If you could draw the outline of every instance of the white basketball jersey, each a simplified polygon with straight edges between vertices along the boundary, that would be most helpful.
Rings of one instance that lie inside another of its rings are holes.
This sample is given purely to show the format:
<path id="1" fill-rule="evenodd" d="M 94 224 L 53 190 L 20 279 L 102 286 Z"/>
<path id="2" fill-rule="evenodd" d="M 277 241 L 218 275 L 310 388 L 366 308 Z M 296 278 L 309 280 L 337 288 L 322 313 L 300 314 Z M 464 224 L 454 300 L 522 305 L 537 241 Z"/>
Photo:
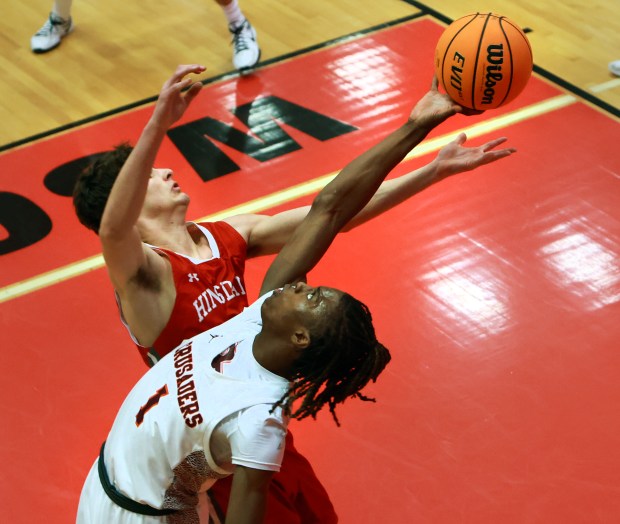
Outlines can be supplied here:
<path id="1" fill-rule="evenodd" d="M 218 466 L 211 454 L 209 442 L 214 429 L 226 417 L 252 406 L 271 406 L 283 396 L 288 387 L 288 381 L 265 370 L 261 380 L 246 380 L 223 375 L 212 367 L 213 360 L 230 347 L 251 348 L 253 339 L 261 330 L 260 307 L 269 294 L 264 296 L 237 316 L 221 325 L 186 341 L 165 357 L 139 381 L 124 401 L 106 441 L 105 464 L 111 481 L 119 491 L 136 501 L 157 508 L 189 509 L 195 505 L 194 494 L 207 488 L 214 480 L 232 473 Z M 243 360 L 258 366 L 252 356 L 244 355 Z"/>

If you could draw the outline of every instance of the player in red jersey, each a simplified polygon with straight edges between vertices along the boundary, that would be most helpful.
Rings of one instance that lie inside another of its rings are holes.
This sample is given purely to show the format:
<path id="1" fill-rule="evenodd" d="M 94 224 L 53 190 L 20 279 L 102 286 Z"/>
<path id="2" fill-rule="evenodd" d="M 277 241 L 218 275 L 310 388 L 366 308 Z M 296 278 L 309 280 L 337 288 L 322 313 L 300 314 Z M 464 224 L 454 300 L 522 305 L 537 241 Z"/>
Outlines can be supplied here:
<path id="1" fill-rule="evenodd" d="M 210 257 L 206 254 L 201 258 L 192 257 L 172 250 L 159 247 L 152 247 L 153 251 L 164 259 L 170 265 L 175 296 L 174 303 L 167 322 L 150 347 L 145 347 L 133 336 L 130 326 L 127 327 L 147 365 L 151 366 L 183 340 L 187 339 L 204 330 L 219 325 L 241 311 L 248 303 L 244 280 L 244 275 L 246 256 L 246 242 L 235 229 L 225 222 L 187 224 L 187 226 L 196 236 L 204 238 L 210 251 Z"/>
<path id="2" fill-rule="evenodd" d="M 275 253 L 281 248 L 308 212 L 309 205 L 270 216 L 249 214 L 232 216 L 219 223 L 197 225 L 186 221 L 189 199 L 174 180 L 171 169 L 154 169 L 155 157 L 168 128 L 181 117 L 203 85 L 184 77 L 191 73 L 202 73 L 205 67 L 196 65 L 178 66 L 173 76 L 164 84 L 154 111 L 135 147 L 121 146 L 99 159 L 78 181 L 74 194 L 76 211 L 82 223 L 99 233 L 106 264 L 125 322 L 147 363 L 151 365 L 185 339 L 222 322 L 239 312 L 247 303 L 243 272 L 246 257 Z M 414 194 L 450 175 L 469 170 L 509 155 L 513 149 L 492 150 L 506 139 L 498 139 L 476 148 L 464 148 L 465 136 L 461 134 L 455 141 L 442 149 L 434 161 L 419 170 L 383 183 L 371 201 L 350 223 L 351 228 L 389 209 Z M 280 524 L 304 522 L 333 522 L 337 520 L 327 497 L 306 460 L 296 452 L 288 436 L 282 471 L 275 477 L 266 521 Z M 383 157 L 368 159 L 366 153 L 349 164 L 359 170 L 393 169 L 415 145 L 406 135 L 394 141 L 388 166 Z M 226 496 L 217 497 L 224 505 Z"/>

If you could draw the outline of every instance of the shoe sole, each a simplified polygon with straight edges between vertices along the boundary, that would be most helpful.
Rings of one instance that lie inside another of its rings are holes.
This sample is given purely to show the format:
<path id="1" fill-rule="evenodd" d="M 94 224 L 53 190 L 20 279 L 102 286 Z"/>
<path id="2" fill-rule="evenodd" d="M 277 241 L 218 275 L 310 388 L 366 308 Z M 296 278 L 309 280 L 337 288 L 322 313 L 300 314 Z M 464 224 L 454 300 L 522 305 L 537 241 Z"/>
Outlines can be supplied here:
<path id="1" fill-rule="evenodd" d="M 260 48 L 259 49 L 259 53 L 256 61 L 254 64 L 237 69 L 237 71 L 241 74 L 246 74 L 252 71 L 258 64 L 260 60 L 262 52 Z"/>
<path id="2" fill-rule="evenodd" d="M 59 41 L 57 44 L 49 48 L 45 49 L 32 49 L 32 52 L 35 54 L 44 54 L 51 51 L 55 49 L 59 46 L 61 42 Z"/>
<path id="3" fill-rule="evenodd" d="M 53 50 L 60 46 L 61 43 L 63 39 L 71 33 L 73 32 L 74 28 L 73 24 L 66 34 L 62 36 L 57 44 L 49 48 L 45 49 L 39 49 L 41 48 L 33 49 L 31 47 L 31 51 L 35 54 L 43 54 Z"/>

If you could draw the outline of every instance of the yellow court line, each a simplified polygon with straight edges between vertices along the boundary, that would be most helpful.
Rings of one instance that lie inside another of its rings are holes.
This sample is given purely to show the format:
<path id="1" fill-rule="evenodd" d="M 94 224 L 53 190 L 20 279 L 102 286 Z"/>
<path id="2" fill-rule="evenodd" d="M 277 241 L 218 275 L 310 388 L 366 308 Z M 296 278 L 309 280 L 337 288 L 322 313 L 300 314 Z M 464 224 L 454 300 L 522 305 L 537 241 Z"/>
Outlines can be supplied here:
<path id="1" fill-rule="evenodd" d="M 571 95 L 560 95 L 506 114 L 421 143 L 405 157 L 405 161 L 436 151 L 453 140 L 460 132 L 465 132 L 470 139 L 502 129 L 510 125 L 563 108 L 576 102 L 577 98 Z M 99 254 L 4 287 L 0 289 L 0 303 L 4 302 L 75 277 L 104 266 L 103 256 Z M 317 192 L 336 176 L 337 171 L 297 185 L 199 219 L 196 221 L 213 221 L 243 213 L 255 213 L 269 209 L 307 195 Z"/>

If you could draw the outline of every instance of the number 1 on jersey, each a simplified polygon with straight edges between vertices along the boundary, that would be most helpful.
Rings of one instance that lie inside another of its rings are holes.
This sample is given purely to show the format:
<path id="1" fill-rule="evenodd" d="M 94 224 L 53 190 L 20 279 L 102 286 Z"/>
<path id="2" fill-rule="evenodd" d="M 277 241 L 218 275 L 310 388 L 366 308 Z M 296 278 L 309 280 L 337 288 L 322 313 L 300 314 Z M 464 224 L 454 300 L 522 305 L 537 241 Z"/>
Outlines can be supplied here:
<path id="1" fill-rule="evenodd" d="M 140 410 L 136 415 L 136 426 L 139 427 L 143 422 L 145 414 L 152 408 L 158 404 L 161 397 L 168 395 L 168 389 L 166 384 L 157 390 L 155 394 L 150 397 L 145 405 L 141 406 Z"/>

